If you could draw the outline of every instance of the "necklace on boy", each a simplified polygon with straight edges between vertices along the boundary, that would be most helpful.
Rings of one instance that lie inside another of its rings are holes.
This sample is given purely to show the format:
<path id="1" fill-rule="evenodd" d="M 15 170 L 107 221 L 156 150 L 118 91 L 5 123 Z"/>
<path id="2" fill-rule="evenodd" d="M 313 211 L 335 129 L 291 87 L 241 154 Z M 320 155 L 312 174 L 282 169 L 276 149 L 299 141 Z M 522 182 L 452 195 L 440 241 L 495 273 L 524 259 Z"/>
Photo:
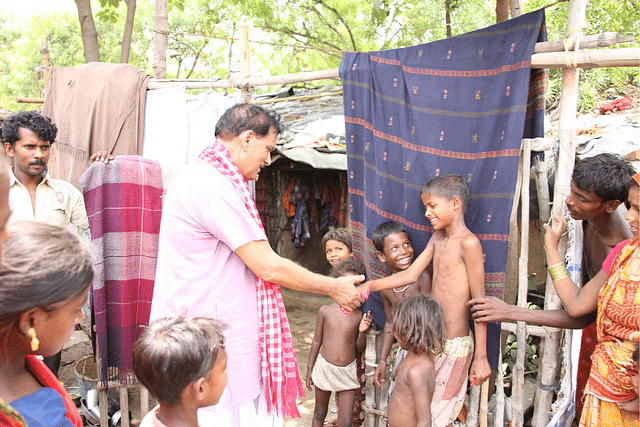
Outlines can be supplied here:
<path id="1" fill-rule="evenodd" d="M 410 285 L 406 285 L 406 286 L 401 289 L 402 290 L 397 290 L 394 288 L 391 289 L 396 293 L 403 293 L 407 290 Z"/>

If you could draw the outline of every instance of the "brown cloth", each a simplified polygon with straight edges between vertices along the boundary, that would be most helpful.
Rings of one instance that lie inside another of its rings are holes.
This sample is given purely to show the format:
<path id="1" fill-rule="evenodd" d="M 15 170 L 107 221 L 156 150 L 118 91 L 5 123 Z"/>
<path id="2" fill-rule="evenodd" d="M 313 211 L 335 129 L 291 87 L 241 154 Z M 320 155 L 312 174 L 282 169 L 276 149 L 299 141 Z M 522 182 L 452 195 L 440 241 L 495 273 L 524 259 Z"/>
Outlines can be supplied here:
<path id="1" fill-rule="evenodd" d="M 144 128 L 144 116 L 147 82 L 151 77 L 133 65 L 92 62 L 77 67 L 53 68 L 42 113 L 51 118 L 58 128 L 57 141 L 53 144 L 49 167 L 50 177 L 66 180 L 79 188 L 79 178 L 87 168 L 90 155 L 100 150 L 104 150 L 114 155 L 140 155 L 142 151 Z"/>

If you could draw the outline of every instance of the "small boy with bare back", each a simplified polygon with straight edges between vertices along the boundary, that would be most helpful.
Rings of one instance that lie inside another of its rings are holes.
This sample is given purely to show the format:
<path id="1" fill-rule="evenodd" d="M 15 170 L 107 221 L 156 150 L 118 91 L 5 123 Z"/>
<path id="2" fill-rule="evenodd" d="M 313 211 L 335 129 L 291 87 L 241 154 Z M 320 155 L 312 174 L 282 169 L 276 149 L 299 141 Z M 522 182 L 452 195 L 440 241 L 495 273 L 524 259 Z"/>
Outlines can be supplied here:
<path id="1" fill-rule="evenodd" d="M 351 427 L 356 390 L 360 386 L 356 371 L 356 351 L 361 352 L 365 349 L 365 333 L 373 322 L 369 313 L 362 314 L 357 310 L 344 313 L 336 303 L 322 306 L 317 314 L 315 335 L 311 345 L 307 369 L 306 384 L 308 389 L 312 391 L 315 384 L 315 405 L 312 427 L 322 427 L 327 414 L 330 397 L 332 392 L 337 392 L 338 414 L 338 427 Z M 332 277 L 340 277 L 365 274 L 365 268 L 361 261 L 350 257 L 336 265 L 332 273 Z"/>
<path id="2" fill-rule="evenodd" d="M 414 259 L 414 251 L 407 230 L 401 223 L 394 221 L 386 221 L 378 226 L 374 231 L 372 238 L 378 259 L 383 263 L 395 274 L 408 269 Z M 422 292 L 426 294 L 430 294 L 430 274 L 425 270 L 415 282 L 394 288 L 382 290 L 379 293 L 383 303 L 386 318 L 390 319 L 393 306 L 402 299 Z M 380 359 L 375 372 L 374 382 L 379 388 L 385 379 L 388 370 L 387 359 L 394 340 L 391 322 L 386 322 L 383 331 L 383 340 Z"/>
<path id="3" fill-rule="evenodd" d="M 443 307 L 446 343 L 444 352 L 436 357 L 436 386 L 431 407 L 433 424 L 438 427 L 451 425 L 463 406 L 468 374 L 472 385 L 480 385 L 492 374 L 486 355 L 486 323 L 475 323 L 475 353 L 474 348 L 474 338 L 469 329 L 469 310 L 466 303 L 472 298 L 484 297 L 484 260 L 480 240 L 465 226 L 464 217 L 470 197 L 470 190 L 465 181 L 458 174 L 446 174 L 435 177 L 424 184 L 421 190 L 421 198 L 426 210 L 425 215 L 430 221 L 435 231 L 422 254 L 405 270 L 391 276 L 365 283 L 361 290 L 366 292 L 367 284 L 372 291 L 384 289 L 398 288 L 414 282 L 433 260 L 433 272 L 431 295 Z"/>
<path id="4" fill-rule="evenodd" d="M 428 427 L 432 426 L 431 404 L 436 384 L 436 371 L 434 358 L 443 352 L 445 341 L 443 314 L 440 305 L 432 298 L 419 294 L 402 299 L 394 306 L 390 323 L 393 325 L 393 332 L 402 349 L 406 351 L 406 355 L 394 372 L 396 383 L 390 398 L 387 415 L 388 425 L 392 427 Z"/>
<path id="5" fill-rule="evenodd" d="M 157 319 L 144 329 L 134 344 L 132 351 L 132 363 L 134 372 L 138 380 L 160 404 L 143 417 L 140 427 L 198 427 L 198 409 L 218 404 L 227 383 L 227 360 L 223 330 L 226 326 L 219 320 L 201 317 L 186 318 L 182 316 Z"/>

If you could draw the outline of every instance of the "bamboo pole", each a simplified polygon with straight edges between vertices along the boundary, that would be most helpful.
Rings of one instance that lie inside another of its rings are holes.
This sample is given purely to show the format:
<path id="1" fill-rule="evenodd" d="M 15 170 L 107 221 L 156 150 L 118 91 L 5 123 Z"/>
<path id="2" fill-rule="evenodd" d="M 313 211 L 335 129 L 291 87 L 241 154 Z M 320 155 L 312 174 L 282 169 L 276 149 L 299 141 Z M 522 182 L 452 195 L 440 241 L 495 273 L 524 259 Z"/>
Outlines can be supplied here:
<path id="1" fill-rule="evenodd" d="M 546 161 L 536 161 L 533 168 L 537 190 L 539 213 L 539 219 L 541 223 L 546 223 L 550 217 L 550 202 L 547 173 L 548 168 Z"/>
<path id="2" fill-rule="evenodd" d="M 249 78 L 251 74 L 250 69 L 250 53 L 249 34 L 249 30 L 248 25 L 239 25 L 240 38 L 241 58 L 241 74 L 243 78 Z M 250 86 L 246 85 L 242 85 L 242 96 L 246 102 L 251 102 L 251 97 Z"/>
<path id="3" fill-rule="evenodd" d="M 155 5 L 155 29 L 154 48 L 153 77 L 159 79 L 164 78 L 166 74 L 166 56 L 168 32 L 168 0 L 156 0 Z"/>
<path id="4" fill-rule="evenodd" d="M 559 135 L 560 141 L 558 159 L 558 164 L 555 177 L 554 192 L 553 215 L 562 215 L 564 210 L 564 202 L 570 191 L 570 181 L 574 162 L 576 139 L 576 111 L 578 96 L 579 68 L 568 69 L 563 70 L 559 125 Z M 549 333 L 549 338 L 544 340 L 544 350 L 538 376 L 541 384 L 546 385 L 553 384 L 556 380 L 558 368 L 558 359 L 561 333 Z M 586 25 L 586 0 L 571 0 L 569 6 L 567 33 L 571 41 L 580 37 L 582 30 Z M 536 427 L 546 426 L 550 418 L 549 409 L 553 400 L 553 392 L 548 388 L 540 389 L 536 396 L 533 424 Z M 554 289 L 551 279 L 547 277 L 545 297 L 545 309 L 557 309 L 561 307 L 560 301 Z M 566 250 L 566 237 L 560 240 L 559 251 L 562 255 Z"/>
<path id="5" fill-rule="evenodd" d="M 614 32 L 599 33 L 601 34 L 580 37 L 580 49 L 592 48 L 607 47 L 622 43 L 633 42 L 635 37 L 631 36 L 621 36 Z M 564 52 L 564 44 L 562 40 L 557 41 L 537 42 L 534 48 L 534 54 L 540 53 L 559 52 Z"/>
<path id="6" fill-rule="evenodd" d="M 184 87 L 190 89 L 235 88 L 241 89 L 250 87 L 288 84 L 319 80 L 339 80 L 339 70 L 335 69 L 297 73 L 269 77 L 192 81 L 165 81 L 158 79 L 151 79 L 148 84 L 148 89 L 156 89 L 174 86 Z M 615 49 L 578 52 L 577 61 L 571 64 L 583 68 L 614 67 L 636 67 L 640 65 L 640 48 L 628 48 L 624 49 Z M 564 52 L 534 53 L 531 58 L 531 68 L 567 68 L 567 57 Z M 572 53 L 568 58 L 572 61 L 576 58 Z"/>
<path id="7" fill-rule="evenodd" d="M 521 158 L 522 162 L 521 219 L 521 242 L 519 264 L 518 306 L 526 308 L 528 288 L 528 273 L 529 207 L 530 165 L 530 157 L 531 153 L 529 140 L 525 139 L 522 142 Z M 512 422 L 513 427 L 522 427 L 524 424 L 524 373 L 524 369 L 526 350 L 526 331 L 525 322 L 518 321 L 516 329 L 517 345 L 516 362 L 513 368 L 512 397 L 512 409 L 513 411 Z"/>
<path id="8" fill-rule="evenodd" d="M 504 427 L 504 413 L 505 403 L 504 384 L 504 380 L 502 366 L 502 343 L 499 347 L 500 349 L 498 357 L 498 370 L 497 375 L 496 398 L 496 406 L 494 422 L 494 427 Z"/>
<path id="9" fill-rule="evenodd" d="M 364 427 L 374 427 L 376 416 L 372 411 L 375 406 L 375 387 L 373 377 L 377 366 L 376 362 L 377 358 L 376 345 L 376 337 L 381 333 L 370 328 L 365 334 L 366 341 L 365 356 L 365 395 L 364 408 L 365 412 Z"/>
<path id="10" fill-rule="evenodd" d="M 125 385 L 119 389 L 120 403 L 121 418 L 120 419 L 121 424 L 119 425 L 122 427 L 129 427 L 130 423 L 129 416 L 129 410 L 128 389 Z"/>
<path id="11" fill-rule="evenodd" d="M 50 82 L 51 72 L 51 66 L 49 58 L 49 52 L 48 45 L 46 40 L 44 40 L 41 45 L 40 51 L 41 55 L 41 68 L 44 84 L 44 88 L 43 93 L 47 94 L 47 90 Z"/>
<path id="12" fill-rule="evenodd" d="M 539 337 L 546 337 L 549 333 L 553 333 L 562 331 L 562 329 L 545 326 L 540 326 L 525 324 L 526 334 Z M 517 324 L 508 322 L 501 322 L 501 330 L 515 333 L 517 330 Z"/>
<path id="13" fill-rule="evenodd" d="M 145 418 L 144 417 L 149 411 L 149 393 L 147 388 L 141 385 L 140 384 L 140 402 L 141 418 Z"/>
<path id="14" fill-rule="evenodd" d="M 44 103 L 44 98 L 30 98 L 18 97 L 17 99 L 16 97 L 16 102 L 21 103 L 29 103 L 40 104 Z"/>
<path id="15" fill-rule="evenodd" d="M 480 427 L 488 427 L 488 403 L 489 385 L 489 381 L 485 381 L 481 386 L 480 408 L 479 423 Z"/>
<path id="16" fill-rule="evenodd" d="M 465 423 L 466 427 L 478 427 L 478 413 L 480 398 L 480 386 L 471 386 L 469 394 L 469 406 Z"/>
<path id="17" fill-rule="evenodd" d="M 621 67 L 636 67 L 640 66 L 640 48 L 624 48 L 622 49 L 579 51 L 576 55 L 557 52 L 543 53 L 532 55 L 532 68 L 583 68 L 587 69 L 592 68 Z M 567 59 L 570 63 L 571 67 L 566 65 Z"/>
<path id="18" fill-rule="evenodd" d="M 511 18 L 515 18 L 523 14 L 524 7 L 523 4 L 523 0 L 510 0 L 509 2 L 509 6 Z"/>

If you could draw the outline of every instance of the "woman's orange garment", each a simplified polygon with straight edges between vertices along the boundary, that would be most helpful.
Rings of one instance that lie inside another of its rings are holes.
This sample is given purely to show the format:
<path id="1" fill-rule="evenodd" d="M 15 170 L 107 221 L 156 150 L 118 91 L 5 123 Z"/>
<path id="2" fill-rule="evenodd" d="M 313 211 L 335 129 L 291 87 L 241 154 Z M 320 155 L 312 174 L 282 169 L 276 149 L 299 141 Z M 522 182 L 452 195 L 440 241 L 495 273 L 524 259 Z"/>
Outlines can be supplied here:
<path id="1" fill-rule="evenodd" d="M 632 359 L 632 354 L 639 339 L 640 321 L 640 252 L 638 248 L 638 239 L 631 239 L 617 246 L 607 258 L 603 266 L 608 275 L 607 281 L 600 291 L 597 304 L 597 336 L 598 342 L 592 355 L 592 368 L 585 391 L 586 399 L 580 425 L 585 426 L 601 425 L 605 418 L 608 424 L 624 426 L 628 425 L 639 426 L 638 414 L 619 410 L 616 404 L 609 405 L 606 403 L 630 401 L 638 397 L 631 382 L 631 377 L 638 372 L 638 368 Z M 607 272 L 608 264 L 612 267 Z"/>

